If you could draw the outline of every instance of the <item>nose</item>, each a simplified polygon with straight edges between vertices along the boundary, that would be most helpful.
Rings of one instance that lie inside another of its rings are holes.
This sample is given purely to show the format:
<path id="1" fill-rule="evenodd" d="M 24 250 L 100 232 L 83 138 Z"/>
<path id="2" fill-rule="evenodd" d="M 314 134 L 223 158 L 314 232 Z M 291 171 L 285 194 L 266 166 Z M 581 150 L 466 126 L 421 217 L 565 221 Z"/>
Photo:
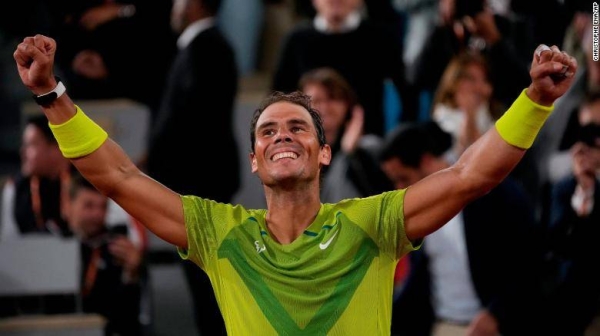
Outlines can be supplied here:
<path id="1" fill-rule="evenodd" d="M 290 133 L 288 130 L 284 129 L 280 129 L 277 134 L 275 141 L 275 143 L 279 143 L 284 142 L 289 143 L 287 142 L 292 142 L 292 138 Z"/>

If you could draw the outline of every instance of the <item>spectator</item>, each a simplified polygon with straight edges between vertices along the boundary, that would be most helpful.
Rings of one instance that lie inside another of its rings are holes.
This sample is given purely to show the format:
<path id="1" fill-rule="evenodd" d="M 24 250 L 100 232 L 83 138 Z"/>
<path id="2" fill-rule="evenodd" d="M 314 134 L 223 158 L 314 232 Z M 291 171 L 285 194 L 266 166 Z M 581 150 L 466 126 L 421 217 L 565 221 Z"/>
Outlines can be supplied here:
<path id="1" fill-rule="evenodd" d="M 50 8 L 55 22 L 51 32 L 63 46 L 57 52 L 57 70 L 64 81 L 70 85 L 71 93 L 75 99 L 95 99 L 128 98 L 148 106 L 154 116 L 159 101 L 167 70 L 175 51 L 175 39 L 169 27 L 169 12 L 172 1 L 166 0 L 147 1 L 135 0 L 63 0 Z M 148 71 L 147 64 L 139 59 L 139 51 L 153 45 L 161 45 L 152 55 L 152 79 L 147 81 Z"/>
<path id="2" fill-rule="evenodd" d="M 544 335 L 570 335 L 577 336 L 598 334 L 598 329 L 586 331 L 591 325 L 593 319 L 598 316 L 600 299 L 600 274 L 596 268 L 600 257 L 600 250 L 596 241 L 600 234 L 600 116 L 600 94 L 596 93 L 588 95 L 578 112 L 579 121 L 581 126 L 578 139 L 571 147 L 572 172 L 562 178 L 553 184 L 549 212 L 548 241 L 548 259 L 553 272 L 549 274 L 552 285 L 549 294 L 550 304 L 548 304 L 547 323 L 548 330 Z"/>
<path id="3" fill-rule="evenodd" d="M 221 0 L 175 0 L 172 9 L 172 28 L 178 35 L 177 45 L 179 49 L 169 73 L 157 120 L 152 129 L 147 161 L 147 172 L 178 193 L 192 194 L 226 203 L 230 202 L 240 186 L 241 175 L 238 148 L 233 131 L 234 106 L 236 101 L 239 77 L 234 51 L 218 26 L 217 15 L 221 4 Z M 201 334 L 216 335 L 225 334 L 225 327 L 209 279 L 203 271 L 188 261 L 183 261 L 184 268 L 192 294 L 196 324 Z M 214 132 L 199 131 L 203 124 L 218 132 L 217 146 L 203 146 L 201 151 L 187 152 L 180 144 L 202 143 L 207 144 L 215 142 Z M 205 158 L 219 158 L 219 165 L 206 164 Z M 219 177 L 219 184 L 213 181 Z"/>
<path id="4" fill-rule="evenodd" d="M 142 336 L 142 325 L 140 321 L 142 286 L 142 279 L 146 278 L 142 252 L 127 236 L 127 224 L 110 227 L 106 225 L 106 218 L 109 199 L 79 175 L 75 175 L 71 180 L 69 195 L 68 222 L 77 239 L 81 241 L 81 268 L 82 308 L 85 313 L 98 313 L 107 319 L 105 330 L 105 336 L 116 336 L 120 335 L 135 336 Z"/>
<path id="5" fill-rule="evenodd" d="M 23 235 L 35 233 L 52 234 L 63 237 L 71 236 L 72 232 L 67 224 L 65 217 L 68 206 L 68 186 L 74 168 L 68 160 L 64 158 L 43 114 L 36 114 L 29 117 L 26 122 L 22 134 L 20 171 L 15 175 L 8 178 L 3 187 L 2 194 L 2 219 L 0 226 L 0 240 L 16 239 Z M 127 223 L 131 237 L 138 247 L 142 248 L 144 243 L 143 239 L 145 230 L 137 225 L 134 220 L 119 206 L 113 201 L 109 199 L 109 225 Z"/>
<path id="6" fill-rule="evenodd" d="M 541 296 L 535 294 L 537 277 L 535 264 L 540 265 L 541 255 L 536 242 L 536 228 L 532 207 L 522 189 L 508 177 L 489 193 L 469 204 L 441 228 L 426 237 L 420 250 L 410 253 L 410 272 L 393 305 L 392 335 L 527 335 L 536 330 L 535 313 L 540 310 L 535 305 Z M 443 156 L 451 147 L 451 136 L 444 132 L 434 121 L 416 125 L 403 125 L 389 136 L 382 152 L 381 159 L 383 169 L 394 182 L 397 189 L 405 188 L 430 175 L 450 167 L 450 162 Z M 528 244 L 518 250 L 505 247 L 514 235 L 525 240 Z"/>
<path id="7" fill-rule="evenodd" d="M 382 139 L 372 134 L 363 135 L 364 113 L 350 84 L 334 69 L 325 67 L 314 69 L 304 74 L 300 80 L 299 87 L 303 92 L 311 97 L 312 104 L 322 117 L 326 141 L 332 149 L 333 162 L 323 170 L 323 186 L 321 190 L 321 197 L 324 202 L 336 202 L 348 198 L 371 196 L 391 189 L 391 185 L 377 164 L 375 156 Z"/>
<path id="8" fill-rule="evenodd" d="M 497 103 L 493 97 L 493 87 L 490 82 L 487 62 L 483 56 L 477 52 L 471 52 L 465 51 L 453 57 L 443 74 L 433 102 L 432 119 L 439 124 L 441 128 L 452 136 L 454 157 L 457 158 L 469 146 L 484 133 L 491 128 L 499 113 Z"/>
<path id="9" fill-rule="evenodd" d="M 334 68 L 348 81 L 357 94 L 359 103 L 363 106 L 365 113 L 364 133 L 383 136 L 385 132 L 384 101 L 384 87 L 387 79 L 393 81 L 402 102 L 402 115 L 410 120 L 417 114 L 418 104 L 416 95 L 412 94 L 405 77 L 402 59 L 401 45 L 397 38 L 397 32 L 391 31 L 388 25 L 379 23 L 361 15 L 362 0 L 343 0 L 339 1 L 321 0 L 313 0 L 317 14 L 312 22 L 302 22 L 287 35 L 279 55 L 279 61 L 275 71 L 271 88 L 278 91 L 289 92 L 295 90 L 302 74 L 309 70 L 324 66 Z"/>

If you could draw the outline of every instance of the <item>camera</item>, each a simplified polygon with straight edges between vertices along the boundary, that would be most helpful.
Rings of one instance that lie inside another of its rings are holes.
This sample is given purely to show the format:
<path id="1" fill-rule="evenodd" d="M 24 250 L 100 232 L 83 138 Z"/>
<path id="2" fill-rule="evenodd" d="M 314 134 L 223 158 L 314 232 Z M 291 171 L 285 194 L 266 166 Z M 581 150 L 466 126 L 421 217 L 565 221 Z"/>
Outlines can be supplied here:
<path id="1" fill-rule="evenodd" d="M 600 148 L 600 124 L 591 123 L 583 126 L 582 125 L 578 134 L 578 141 L 582 142 L 591 147 Z"/>
<path id="2" fill-rule="evenodd" d="M 108 227 L 108 234 L 109 238 L 113 238 L 117 236 L 123 236 L 127 237 L 128 235 L 128 229 L 127 225 L 123 224 L 119 224 Z"/>
<path id="3" fill-rule="evenodd" d="M 484 0 L 456 0 L 455 5 L 455 18 L 459 20 L 466 16 L 472 17 L 484 10 Z"/>

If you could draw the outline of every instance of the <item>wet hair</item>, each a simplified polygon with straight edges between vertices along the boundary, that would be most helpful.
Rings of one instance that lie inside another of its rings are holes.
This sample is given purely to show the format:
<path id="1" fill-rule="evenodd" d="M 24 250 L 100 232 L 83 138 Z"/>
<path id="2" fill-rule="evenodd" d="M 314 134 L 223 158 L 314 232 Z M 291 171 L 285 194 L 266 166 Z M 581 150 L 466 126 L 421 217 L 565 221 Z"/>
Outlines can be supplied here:
<path id="1" fill-rule="evenodd" d="M 306 109 L 313 121 L 316 131 L 319 144 L 322 148 L 326 143 L 325 134 L 321 117 L 317 110 L 312 107 L 310 96 L 307 95 L 300 91 L 296 91 L 289 93 L 284 93 L 279 91 L 275 91 L 266 97 L 261 103 L 258 108 L 254 111 L 250 127 L 251 152 L 254 152 L 254 148 L 256 140 L 256 127 L 259 118 L 266 108 L 275 103 L 282 102 L 287 102 L 298 105 Z"/>
<path id="2" fill-rule="evenodd" d="M 404 165 L 415 168 L 419 168 L 423 155 L 430 154 L 436 157 L 440 157 L 452 147 L 452 138 L 450 134 L 441 129 L 437 123 L 433 121 L 427 121 L 425 122 L 406 123 L 400 125 L 390 132 L 384 141 L 379 153 L 379 161 L 382 162 L 394 158 L 400 159 Z"/>
<path id="3" fill-rule="evenodd" d="M 41 114 L 35 114 L 28 117 L 25 125 L 31 125 L 39 129 L 42 133 L 45 139 L 50 143 L 58 145 L 57 141 L 54 136 L 49 126 L 49 122 L 45 115 Z"/>

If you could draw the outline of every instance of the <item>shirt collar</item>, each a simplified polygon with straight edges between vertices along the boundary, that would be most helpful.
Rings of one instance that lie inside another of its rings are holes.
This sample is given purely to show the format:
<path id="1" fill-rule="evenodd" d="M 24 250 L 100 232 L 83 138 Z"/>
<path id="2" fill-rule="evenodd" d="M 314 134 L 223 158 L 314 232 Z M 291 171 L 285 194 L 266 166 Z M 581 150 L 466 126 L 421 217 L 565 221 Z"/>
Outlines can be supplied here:
<path id="1" fill-rule="evenodd" d="M 197 21 L 188 26 L 182 33 L 179 37 L 177 41 L 177 46 L 180 50 L 186 48 L 197 35 L 214 25 L 214 18 L 210 17 L 208 18 L 204 18 Z"/>
<path id="2" fill-rule="evenodd" d="M 331 30 L 328 23 L 325 18 L 321 15 L 317 14 L 313 20 L 313 24 L 316 30 L 320 32 L 329 34 L 334 33 L 343 33 L 351 31 L 357 29 L 360 24 L 361 19 L 361 15 L 358 10 L 349 14 L 344 21 L 340 27 L 339 31 L 333 32 Z"/>

